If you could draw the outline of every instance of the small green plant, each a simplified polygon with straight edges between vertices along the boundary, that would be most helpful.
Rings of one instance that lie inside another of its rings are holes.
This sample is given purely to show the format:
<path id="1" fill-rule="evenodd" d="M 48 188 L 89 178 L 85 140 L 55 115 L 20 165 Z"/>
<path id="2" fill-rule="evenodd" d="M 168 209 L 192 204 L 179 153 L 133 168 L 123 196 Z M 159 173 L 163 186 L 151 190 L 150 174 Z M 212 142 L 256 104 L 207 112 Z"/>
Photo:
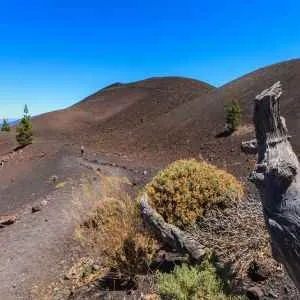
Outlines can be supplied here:
<path id="1" fill-rule="evenodd" d="M 242 297 L 236 296 L 228 296 L 223 291 L 223 285 L 222 281 L 218 276 L 215 268 L 208 258 L 202 263 L 200 267 L 191 267 L 185 264 L 180 266 L 176 266 L 173 272 L 168 274 L 160 273 L 158 275 L 158 286 L 160 295 L 163 300 L 227 300 L 231 299 L 234 300 L 243 299 Z"/>
<path id="2" fill-rule="evenodd" d="M 2 132 L 9 132 L 10 131 L 10 127 L 7 119 L 3 119 L 3 121 L 1 129 Z"/>
<path id="3" fill-rule="evenodd" d="M 24 113 L 23 117 L 20 121 L 16 129 L 17 133 L 16 138 L 17 141 L 21 147 L 24 146 L 28 145 L 32 143 L 33 137 L 32 124 L 27 105 L 25 105 L 24 109 Z"/>
<path id="4" fill-rule="evenodd" d="M 232 101 L 226 108 L 226 120 L 227 130 L 229 130 L 231 132 L 235 131 L 239 126 L 240 125 L 241 117 L 241 109 L 239 103 L 235 101 Z"/>
<path id="5" fill-rule="evenodd" d="M 193 267 L 189 267 L 188 265 L 184 264 L 181 266 L 176 266 L 173 272 L 169 274 L 167 273 L 159 273 L 158 278 L 159 290 L 160 296 L 161 294 L 162 299 L 171 300 L 188 300 L 197 299 L 197 292 L 199 287 L 200 281 L 200 272 L 197 268 Z"/>
<path id="6" fill-rule="evenodd" d="M 234 176 L 205 162 L 199 162 L 192 159 L 190 160 L 180 160 L 176 161 L 162 171 L 146 186 L 146 190 L 149 196 L 151 203 L 167 222 L 172 223 L 180 227 L 184 227 L 194 225 L 198 219 L 202 216 L 206 209 L 219 205 L 225 206 L 231 202 L 239 201 L 243 195 L 243 186 Z"/>

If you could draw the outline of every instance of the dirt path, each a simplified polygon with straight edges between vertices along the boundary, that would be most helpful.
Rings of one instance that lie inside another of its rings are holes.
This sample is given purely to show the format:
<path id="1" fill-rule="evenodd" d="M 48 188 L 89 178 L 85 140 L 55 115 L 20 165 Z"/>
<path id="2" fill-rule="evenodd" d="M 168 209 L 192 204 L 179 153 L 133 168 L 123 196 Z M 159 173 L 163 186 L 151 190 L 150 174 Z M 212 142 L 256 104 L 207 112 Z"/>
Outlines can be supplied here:
<path id="1" fill-rule="evenodd" d="M 61 188 L 43 191 L 43 196 L 37 198 L 38 192 L 33 189 L 40 185 L 32 185 L 32 191 L 28 190 L 27 194 L 33 193 L 32 198 L 28 198 L 25 206 L 22 206 L 22 213 L 18 210 L 18 218 L 15 224 L 0 229 L 0 242 L 1 246 L 0 265 L 0 300 L 31 299 L 41 300 L 35 291 L 40 291 L 47 287 L 53 282 L 63 278 L 63 275 L 78 258 L 81 252 L 80 246 L 74 239 L 74 230 L 78 220 L 73 216 L 77 209 L 74 199 L 83 189 L 83 185 L 87 183 L 97 193 L 100 188 L 100 178 L 96 175 L 99 171 L 107 175 L 132 177 L 134 181 L 144 184 L 145 177 L 143 168 L 133 169 L 100 159 L 84 159 L 66 154 L 58 157 L 55 164 L 48 164 L 47 167 L 51 168 L 47 175 L 57 172 L 59 179 L 56 184 L 61 184 Z M 32 214 L 31 210 L 37 203 L 42 210 Z M 69 176 L 66 180 L 66 172 Z M 36 174 L 30 180 L 36 178 Z M 11 196 L 14 196 L 11 189 Z"/>
<path id="2" fill-rule="evenodd" d="M 77 173 L 82 172 L 81 177 L 74 180 L 68 180 L 62 184 L 63 187 L 47 194 L 37 200 L 35 198 L 34 203 L 44 203 L 40 211 L 32 214 L 30 208 L 33 204 L 32 202 L 21 216 L 20 214 L 16 223 L 7 227 L 0 229 L 0 242 L 1 246 L 0 265 L 0 299 L 6 300 L 25 299 L 38 299 L 31 295 L 36 286 L 46 285 L 63 273 L 68 268 L 79 249 L 75 241 L 73 240 L 75 221 L 72 217 L 72 213 L 74 204 L 73 199 L 74 194 L 81 189 L 80 182 L 83 177 L 87 180 L 95 175 L 94 171 L 83 166 L 78 159 L 67 158 L 67 164 L 74 164 L 73 168 Z M 93 188 L 99 188 L 99 181 L 93 180 Z"/>
<path id="3" fill-rule="evenodd" d="M 58 210 L 58 204 L 49 202 L 49 206 L 44 208 L 43 211 L 26 215 L 13 225 L 4 229 L 0 233 L 0 242 L 2 246 L 2 251 L 0 259 L 0 289 L 1 299 L 30 299 L 30 293 L 32 288 L 32 284 L 38 285 L 44 283 L 56 273 L 62 271 L 65 257 L 70 257 L 67 245 L 73 244 L 72 238 L 72 223 L 65 217 L 65 212 L 70 206 L 70 194 L 59 192 L 51 195 L 50 197 L 60 202 Z"/>

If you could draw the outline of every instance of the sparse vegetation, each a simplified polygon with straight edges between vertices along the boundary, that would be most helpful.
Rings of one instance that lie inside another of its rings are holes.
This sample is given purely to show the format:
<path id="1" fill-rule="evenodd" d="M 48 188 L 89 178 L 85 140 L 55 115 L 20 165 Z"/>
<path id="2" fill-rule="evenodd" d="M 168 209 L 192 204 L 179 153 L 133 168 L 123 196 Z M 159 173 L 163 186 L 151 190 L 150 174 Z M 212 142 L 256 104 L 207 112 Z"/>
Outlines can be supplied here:
<path id="1" fill-rule="evenodd" d="M 192 159 L 190 160 L 180 160 L 173 163 L 164 170 L 159 173 L 146 187 L 147 192 L 153 205 L 164 218 L 167 222 L 172 223 L 180 227 L 183 227 L 195 224 L 198 219 L 203 215 L 204 211 L 214 206 L 225 206 L 229 202 L 234 202 L 240 200 L 243 195 L 243 186 L 235 177 L 225 171 L 219 169 L 205 162 L 199 162 Z"/>
<path id="2" fill-rule="evenodd" d="M 242 299 L 241 297 L 227 296 L 223 291 L 223 287 L 222 280 L 218 276 L 212 263 L 207 259 L 202 263 L 200 267 L 191 267 L 185 264 L 180 266 L 176 266 L 173 272 L 168 274 L 159 273 L 158 280 L 159 292 L 163 300 L 227 300 L 231 299 L 233 300 Z"/>
<path id="3" fill-rule="evenodd" d="M 16 129 L 17 133 L 16 137 L 17 141 L 21 147 L 28 145 L 32 143 L 33 137 L 32 124 L 27 105 L 25 105 L 24 109 L 24 113 L 23 117 L 20 121 Z"/>
<path id="4" fill-rule="evenodd" d="M 200 273 L 198 269 L 194 267 L 190 267 L 185 264 L 181 266 L 176 266 L 172 273 L 160 273 L 158 276 L 158 280 L 159 292 L 162 298 L 168 300 L 183 300 L 196 299 L 197 292 L 199 285 L 199 273 Z"/>
<path id="5" fill-rule="evenodd" d="M 56 189 L 60 189 L 65 187 L 67 183 L 68 182 L 61 182 L 57 184 L 56 184 L 55 188 L 56 186 Z"/>
<path id="6" fill-rule="evenodd" d="M 231 132 L 235 131 L 239 126 L 240 125 L 241 117 L 241 109 L 239 103 L 235 101 L 232 101 L 226 108 L 226 122 L 227 130 Z"/>
<path id="7" fill-rule="evenodd" d="M 106 266 L 117 270 L 121 273 L 128 276 L 133 277 L 137 274 L 146 274 L 149 270 L 149 266 L 155 253 L 159 249 L 159 244 L 153 236 L 145 230 L 139 211 L 137 204 L 128 196 L 123 195 L 122 198 L 116 199 L 111 197 L 104 199 L 90 215 L 87 219 L 77 230 L 77 236 L 81 243 L 85 245 L 92 250 L 97 257 L 104 257 Z"/>
<path id="8" fill-rule="evenodd" d="M 3 119 L 1 130 L 3 132 L 9 132 L 10 130 L 10 126 L 7 119 Z"/>

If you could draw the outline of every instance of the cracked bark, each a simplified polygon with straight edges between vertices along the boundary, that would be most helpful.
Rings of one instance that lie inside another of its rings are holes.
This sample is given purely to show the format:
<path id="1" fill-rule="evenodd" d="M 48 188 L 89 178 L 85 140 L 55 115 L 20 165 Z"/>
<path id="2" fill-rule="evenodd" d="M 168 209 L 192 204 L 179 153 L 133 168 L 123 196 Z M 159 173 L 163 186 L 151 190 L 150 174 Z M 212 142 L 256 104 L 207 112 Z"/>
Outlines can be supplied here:
<path id="1" fill-rule="evenodd" d="M 285 119 L 280 116 L 279 101 L 282 94 L 282 87 L 279 81 L 270 88 L 264 91 L 255 98 L 255 102 L 254 121 L 256 133 L 258 156 L 257 163 L 255 169 L 250 176 L 250 180 L 255 183 L 260 192 L 265 220 L 270 235 L 273 254 L 274 258 L 284 265 L 288 273 L 300 291 L 300 181 L 299 162 L 295 154 L 289 141 L 290 137 L 286 126 Z"/>
<path id="2" fill-rule="evenodd" d="M 188 253 L 193 260 L 200 262 L 204 258 L 206 254 L 205 247 L 196 241 L 192 236 L 185 232 L 181 230 L 177 227 L 164 221 L 163 217 L 154 209 L 150 206 L 146 192 L 141 198 L 140 202 L 141 204 L 141 212 L 145 222 L 158 237 L 161 240 L 172 248 L 182 253 Z"/>

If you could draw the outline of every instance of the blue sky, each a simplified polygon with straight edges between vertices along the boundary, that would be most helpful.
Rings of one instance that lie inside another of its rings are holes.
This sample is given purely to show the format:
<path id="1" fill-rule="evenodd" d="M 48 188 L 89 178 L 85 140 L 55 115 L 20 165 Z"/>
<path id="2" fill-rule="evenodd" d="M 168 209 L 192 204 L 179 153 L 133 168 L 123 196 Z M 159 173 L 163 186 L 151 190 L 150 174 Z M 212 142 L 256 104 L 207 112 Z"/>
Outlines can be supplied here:
<path id="1" fill-rule="evenodd" d="M 255 0 L 215 1 L 155 1 L 117 1 L 75 1 L 17 1 L 0 1 L 0 116 L 16 117 L 22 114 L 23 106 L 27 102 L 32 115 L 68 106 L 106 85 L 117 81 L 128 82 L 154 76 L 176 75 L 196 78 L 218 86 L 257 68 L 284 60 L 298 57 L 300 52 L 300 1 Z"/>

